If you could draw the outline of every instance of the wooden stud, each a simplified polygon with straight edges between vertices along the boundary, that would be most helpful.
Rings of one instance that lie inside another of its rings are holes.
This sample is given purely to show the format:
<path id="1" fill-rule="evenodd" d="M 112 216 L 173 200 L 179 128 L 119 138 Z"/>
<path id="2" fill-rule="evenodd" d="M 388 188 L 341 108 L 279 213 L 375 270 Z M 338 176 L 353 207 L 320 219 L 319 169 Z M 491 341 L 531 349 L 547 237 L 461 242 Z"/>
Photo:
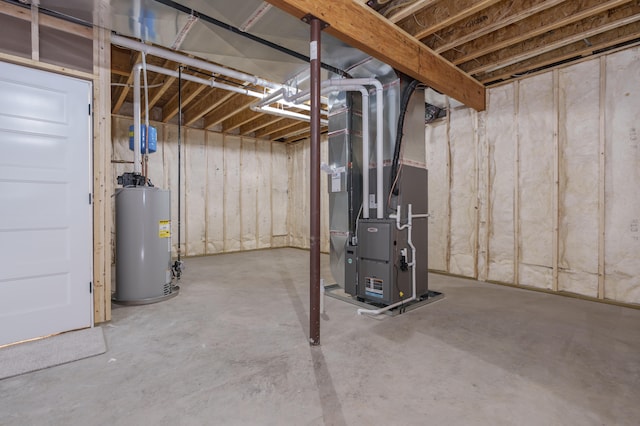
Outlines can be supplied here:
<path id="1" fill-rule="evenodd" d="M 446 106 L 447 113 L 446 116 L 446 144 L 447 158 L 446 163 L 447 179 L 448 185 L 446 210 L 447 224 L 447 232 L 445 262 L 446 272 L 451 273 L 451 262 L 452 218 L 452 183 L 453 175 L 451 143 L 450 132 L 450 125 L 452 109 L 448 98 L 447 97 Z"/>
<path id="2" fill-rule="evenodd" d="M 480 149 L 479 126 L 479 118 L 478 116 L 480 113 L 473 111 L 472 114 L 473 118 L 474 140 L 475 151 L 474 160 L 475 174 L 474 172 L 475 202 L 475 229 L 474 236 L 475 240 L 473 246 L 474 268 L 474 279 L 479 279 L 479 250 L 480 218 L 481 218 L 480 211 Z"/>
<path id="3" fill-rule="evenodd" d="M 34 2 L 31 5 L 31 42 L 32 52 L 31 59 L 35 61 L 39 61 L 39 43 L 40 39 L 39 34 L 39 9 L 38 4 Z"/>
<path id="4" fill-rule="evenodd" d="M 560 171 L 562 160 L 562 153 L 560 148 L 559 129 L 560 100 L 559 99 L 559 70 L 553 70 L 553 101 L 554 109 L 553 122 L 554 132 L 553 136 L 554 152 L 554 177 L 553 196 L 552 205 L 553 213 L 552 260 L 552 287 L 553 291 L 559 291 L 559 247 L 560 199 Z"/>
<path id="5" fill-rule="evenodd" d="M 205 162 L 206 166 L 205 171 L 205 177 L 204 200 L 205 206 L 204 211 L 205 234 L 204 249 L 204 254 L 206 255 L 210 254 L 208 249 L 209 243 L 209 226 L 208 226 L 210 218 L 209 217 L 209 183 L 210 179 L 209 172 L 209 136 L 210 132 L 204 129 Z"/>
<path id="6" fill-rule="evenodd" d="M 514 168 L 514 212 L 513 216 L 514 224 L 514 285 L 520 285 L 519 271 L 520 261 L 520 248 L 521 244 L 520 239 L 520 185 L 519 181 L 520 177 L 520 131 L 519 126 L 520 82 L 518 81 L 514 83 L 514 113 L 515 135 Z"/>
<path id="7" fill-rule="evenodd" d="M 346 43 L 374 57 L 398 70 L 459 101 L 479 111 L 485 110 L 485 88 L 475 80 L 435 53 L 423 44 L 378 14 L 366 5 L 350 0 L 319 1 L 315 0 L 267 0 L 272 4 L 300 19 L 310 14 L 330 25 L 324 30 Z"/>
<path id="8" fill-rule="evenodd" d="M 606 127 L 607 123 L 606 116 L 606 79 L 607 75 L 606 56 L 600 57 L 600 66 L 599 109 L 600 113 L 599 132 L 599 176 L 598 199 L 598 216 L 599 220 L 598 239 L 598 286 L 597 299 L 604 299 L 606 294 L 605 284 L 606 282 L 606 262 L 605 240 L 606 224 Z"/>
<path id="9" fill-rule="evenodd" d="M 484 137 L 487 157 L 486 158 L 486 188 L 485 195 L 486 197 L 485 202 L 486 208 L 485 213 L 486 225 L 485 223 L 486 230 L 485 245 L 485 276 L 484 280 L 489 280 L 490 264 L 490 240 L 492 220 L 491 213 L 492 213 L 491 196 L 492 185 L 491 182 L 491 157 L 492 153 L 491 146 L 488 140 L 486 127 L 485 126 Z M 491 102 L 491 93 L 489 90 L 488 100 L 489 106 Z M 490 108 L 488 114 L 490 114 Z"/>
<path id="10" fill-rule="evenodd" d="M 111 131 L 111 117 L 110 56 L 111 52 L 110 43 L 110 32 L 105 28 L 109 27 L 107 21 L 109 6 L 103 1 L 99 1 L 96 6 L 93 49 L 94 75 L 93 122 L 93 250 L 94 323 L 99 323 L 111 320 L 111 264 L 112 256 L 111 249 L 112 237 L 111 230 L 112 218 L 110 185 L 112 180 L 110 162 L 112 154 Z"/>

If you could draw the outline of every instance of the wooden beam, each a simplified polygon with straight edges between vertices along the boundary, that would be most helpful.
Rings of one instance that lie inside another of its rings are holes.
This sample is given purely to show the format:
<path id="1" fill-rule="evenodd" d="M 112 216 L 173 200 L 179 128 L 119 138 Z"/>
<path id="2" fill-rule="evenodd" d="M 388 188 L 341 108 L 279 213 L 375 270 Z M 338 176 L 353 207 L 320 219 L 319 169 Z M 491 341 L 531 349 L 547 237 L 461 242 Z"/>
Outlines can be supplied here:
<path id="1" fill-rule="evenodd" d="M 222 122 L 230 117 L 246 108 L 251 104 L 255 102 L 256 98 L 239 94 L 236 94 L 221 105 L 207 114 L 204 118 L 204 128 L 210 128 Z"/>
<path id="2" fill-rule="evenodd" d="M 597 35 L 640 20 L 640 4 L 633 3 L 628 5 L 606 11 L 596 16 L 587 18 L 573 24 L 552 32 L 548 32 L 518 44 L 460 65 L 460 67 L 471 74 L 477 74 L 485 71 L 490 72 L 560 48 L 564 46 L 576 43 L 579 51 L 581 42 L 587 48 L 591 42 L 584 41 Z"/>
<path id="3" fill-rule="evenodd" d="M 137 52 L 133 61 L 129 66 L 129 70 L 128 77 L 123 86 L 119 86 L 115 87 L 115 92 L 113 98 L 117 99 L 113 105 L 112 110 L 112 114 L 117 114 L 126 99 L 130 87 L 133 83 L 134 76 L 133 73 L 133 68 L 141 59 L 141 52 Z"/>
<path id="4" fill-rule="evenodd" d="M 535 15 L 530 18 L 510 25 L 467 43 L 459 45 L 454 49 L 443 53 L 443 57 L 458 65 L 491 53 L 523 42 L 532 38 L 579 21 L 630 1 L 631 0 L 583 0 L 579 2 L 565 2 Z"/>
<path id="5" fill-rule="evenodd" d="M 527 18 L 544 10 L 564 2 L 566 0 L 549 0 L 545 1 L 533 0 L 503 0 L 450 26 L 439 31 L 426 38 L 422 41 L 437 53 L 443 52 L 470 41 Z"/>
<path id="6" fill-rule="evenodd" d="M 398 22 L 397 25 L 405 31 L 418 39 L 421 39 L 480 11 L 498 2 L 500 0 L 448 0 L 439 2 L 433 7 L 427 7 Z"/>
<path id="7" fill-rule="evenodd" d="M 248 108 L 244 110 L 222 122 L 222 132 L 224 133 L 229 132 L 236 129 L 241 126 L 261 116 L 262 114 L 258 112 L 253 111 Z"/>
<path id="8" fill-rule="evenodd" d="M 478 76 L 479 80 L 484 83 L 496 82 L 502 79 L 510 78 L 514 75 L 525 73 L 529 70 L 540 68 L 546 66 L 565 60 L 579 56 L 584 56 L 589 55 L 596 51 L 604 49 L 636 39 L 640 38 L 640 22 L 636 22 L 589 38 L 591 46 L 587 46 L 584 41 L 580 41 L 529 59 L 525 61 L 502 68 L 492 72 L 482 74 Z"/>
<path id="9" fill-rule="evenodd" d="M 188 81 L 182 86 L 181 103 L 183 108 L 196 98 L 195 97 L 208 87 L 206 85 Z M 166 122 L 172 119 L 178 112 L 180 108 L 179 101 L 179 95 L 177 92 L 163 107 L 163 116 L 162 121 Z"/>
<path id="10" fill-rule="evenodd" d="M 184 116 L 184 122 L 187 127 L 191 125 L 222 104 L 234 96 L 234 93 L 218 89 L 210 88 L 208 92 L 201 98 L 186 108 Z"/>
<path id="11" fill-rule="evenodd" d="M 267 126 L 275 123 L 284 119 L 284 117 L 277 116 L 269 114 L 263 114 L 258 118 L 253 120 L 244 125 L 240 126 L 239 133 L 241 135 L 246 135 L 250 133 L 254 132 Z"/>
<path id="12" fill-rule="evenodd" d="M 483 86 L 414 38 L 365 5 L 348 0 L 319 1 L 315 0 L 266 0 L 270 3 L 298 18 L 311 14 L 321 19 L 329 25 L 326 31 L 344 42 L 369 54 L 392 67 L 477 110 L 485 110 L 485 90 Z"/>

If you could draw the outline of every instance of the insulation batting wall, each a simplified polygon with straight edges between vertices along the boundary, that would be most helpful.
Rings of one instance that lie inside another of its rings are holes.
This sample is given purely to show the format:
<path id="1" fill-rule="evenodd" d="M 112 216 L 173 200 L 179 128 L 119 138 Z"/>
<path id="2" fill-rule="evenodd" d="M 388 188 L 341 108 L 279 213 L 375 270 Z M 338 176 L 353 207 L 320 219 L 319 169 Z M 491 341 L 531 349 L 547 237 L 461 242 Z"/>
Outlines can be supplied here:
<path id="1" fill-rule="evenodd" d="M 287 147 L 289 162 L 289 181 L 288 185 L 289 191 L 289 231 L 291 236 L 290 245 L 294 247 L 309 249 L 309 239 L 309 230 L 310 222 L 309 209 L 310 197 L 309 193 L 310 183 L 309 167 L 310 139 L 305 141 L 292 144 Z M 322 252 L 329 253 L 329 206 L 328 181 L 327 174 L 321 171 L 321 240 L 320 247 Z M 326 162 L 328 157 L 328 142 L 326 136 L 321 137 L 321 161 Z"/>
<path id="2" fill-rule="evenodd" d="M 274 247 L 284 247 L 289 245 L 288 220 L 288 151 L 286 146 L 268 141 L 222 135 L 218 133 L 195 129 L 183 129 L 181 137 L 183 146 L 181 251 L 184 256 L 191 256 Z M 155 186 L 171 190 L 172 239 L 173 255 L 177 255 L 178 233 L 178 126 L 156 123 L 150 123 L 158 129 L 158 151 L 149 156 L 149 176 Z M 112 117 L 113 161 L 112 165 L 114 178 L 127 171 L 132 171 L 133 165 L 119 162 L 132 161 L 133 153 L 128 147 L 128 130 L 133 121 L 129 118 Z M 111 194 L 117 186 L 112 182 Z M 115 236 L 115 223 L 111 234 Z"/>
<path id="3" fill-rule="evenodd" d="M 636 304 L 640 303 L 640 222 L 640 130 L 640 48 L 633 48 L 488 90 L 487 111 L 479 113 L 465 108 L 452 110 L 447 118 L 426 126 L 429 179 L 430 220 L 429 269 L 486 280 L 536 287 Z"/>

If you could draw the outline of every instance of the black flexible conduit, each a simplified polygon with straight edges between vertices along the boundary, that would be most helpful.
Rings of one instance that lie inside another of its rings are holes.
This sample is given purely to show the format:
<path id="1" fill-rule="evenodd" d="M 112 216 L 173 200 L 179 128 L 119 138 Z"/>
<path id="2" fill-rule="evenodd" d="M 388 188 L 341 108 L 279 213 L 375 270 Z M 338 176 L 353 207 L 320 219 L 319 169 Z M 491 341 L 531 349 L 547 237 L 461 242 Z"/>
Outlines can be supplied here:
<path id="1" fill-rule="evenodd" d="M 154 0 L 157 2 L 189 15 L 192 15 L 206 22 L 214 25 L 251 40 L 308 63 L 310 62 L 310 57 L 267 40 L 244 31 L 236 27 L 182 5 L 172 0 Z M 324 69 L 344 77 L 350 77 L 350 75 L 345 71 L 322 62 L 320 66 Z"/>
<path id="2" fill-rule="evenodd" d="M 399 189 L 396 184 L 399 168 L 401 148 L 402 143 L 404 122 L 407 108 L 412 95 L 420 82 L 416 80 L 412 80 L 408 85 L 403 92 L 400 107 L 400 114 L 398 120 L 396 134 L 396 141 L 390 175 L 390 187 L 393 195 L 398 195 Z"/>

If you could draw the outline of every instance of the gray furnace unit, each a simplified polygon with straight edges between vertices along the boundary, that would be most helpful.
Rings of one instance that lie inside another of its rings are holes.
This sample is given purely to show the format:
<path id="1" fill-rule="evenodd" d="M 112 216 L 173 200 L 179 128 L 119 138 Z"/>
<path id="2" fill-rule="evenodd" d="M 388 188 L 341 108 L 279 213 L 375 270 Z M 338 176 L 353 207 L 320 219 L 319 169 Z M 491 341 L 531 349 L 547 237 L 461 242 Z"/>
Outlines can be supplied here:
<path id="1" fill-rule="evenodd" d="M 330 96 L 329 133 L 329 166 L 333 172 L 329 177 L 331 265 L 333 276 L 346 293 L 359 301 L 388 309 L 414 301 L 427 300 L 432 292 L 428 291 L 427 258 L 427 232 L 428 218 L 425 128 L 425 90 L 414 81 L 398 76 L 391 68 L 374 60 L 348 71 L 355 79 L 374 75 L 383 84 L 384 112 L 382 199 L 378 199 L 377 183 L 378 161 L 377 153 L 376 92 L 371 89 L 370 96 L 369 129 L 363 129 L 363 115 L 361 97 L 357 94 L 337 93 Z M 369 158 L 362 158 L 363 135 L 369 131 Z M 362 184 L 365 173 L 369 175 L 368 184 Z M 373 310 L 363 310 L 369 313 L 380 313 Z M 362 208 L 366 202 L 369 209 Z"/>

